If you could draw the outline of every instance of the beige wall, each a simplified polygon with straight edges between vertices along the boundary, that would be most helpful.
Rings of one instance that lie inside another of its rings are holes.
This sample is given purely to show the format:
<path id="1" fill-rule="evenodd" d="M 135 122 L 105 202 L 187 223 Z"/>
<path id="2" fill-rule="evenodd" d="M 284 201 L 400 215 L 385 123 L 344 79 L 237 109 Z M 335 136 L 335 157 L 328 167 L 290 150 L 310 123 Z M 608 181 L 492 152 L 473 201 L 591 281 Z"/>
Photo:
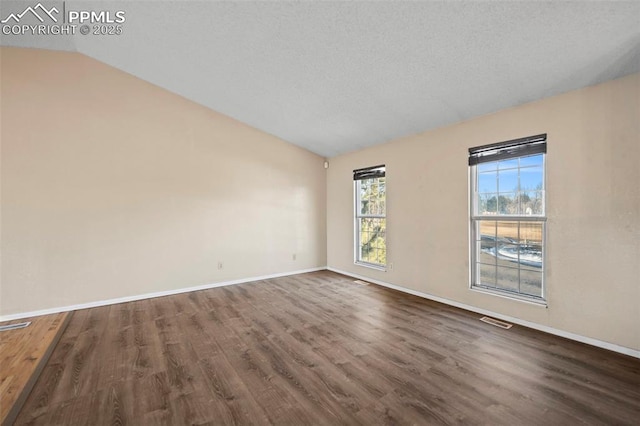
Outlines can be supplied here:
<path id="1" fill-rule="evenodd" d="M 328 240 L 328 267 L 368 277 L 475 307 L 633 349 L 640 350 L 640 152 L 640 73 L 620 79 L 440 129 L 331 159 L 327 182 Z M 467 148 L 541 133 L 548 133 L 547 180 L 547 207 L 548 211 L 546 281 L 548 308 L 505 299 L 469 290 L 469 236 Z M 387 165 L 388 262 L 393 262 L 393 270 L 381 272 L 353 264 L 353 196 L 352 169 L 380 164 Z"/>
<path id="2" fill-rule="evenodd" d="M 230 280 L 326 266 L 326 181 L 323 158 L 289 144 L 82 55 L 38 50 L 1 48 L 1 258 L 0 315 L 5 315 L 188 287 Z"/>

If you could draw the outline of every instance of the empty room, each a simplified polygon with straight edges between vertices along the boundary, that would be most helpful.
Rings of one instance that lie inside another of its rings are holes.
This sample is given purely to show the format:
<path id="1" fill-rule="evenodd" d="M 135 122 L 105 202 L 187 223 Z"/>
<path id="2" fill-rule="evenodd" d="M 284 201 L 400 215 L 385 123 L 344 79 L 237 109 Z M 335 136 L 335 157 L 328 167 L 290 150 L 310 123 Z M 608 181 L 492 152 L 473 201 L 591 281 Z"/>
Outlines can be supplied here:
<path id="1" fill-rule="evenodd" d="M 0 425 L 636 425 L 640 413 L 640 1 L 58 1 L 2 1 L 0 5 Z"/>

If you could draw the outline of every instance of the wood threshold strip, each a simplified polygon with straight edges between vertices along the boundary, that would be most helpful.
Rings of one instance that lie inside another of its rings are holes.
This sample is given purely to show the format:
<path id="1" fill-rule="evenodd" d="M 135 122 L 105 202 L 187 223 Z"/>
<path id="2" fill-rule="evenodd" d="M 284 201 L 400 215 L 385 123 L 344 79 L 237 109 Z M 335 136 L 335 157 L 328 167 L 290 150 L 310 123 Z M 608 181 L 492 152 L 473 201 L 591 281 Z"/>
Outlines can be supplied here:
<path id="1" fill-rule="evenodd" d="M 9 426 L 14 423 L 23 406 L 55 348 L 71 319 L 73 312 L 67 312 L 54 315 L 59 318 L 55 318 L 49 325 L 49 330 L 55 327 L 56 321 L 60 321 L 56 331 L 48 345 L 36 363 L 31 373 L 20 390 L 17 390 L 17 396 L 9 408 L 3 407 L 0 417 L 0 423 L 4 426 Z M 28 338 L 17 342 L 12 342 L 21 345 L 37 345 L 36 339 Z M 45 318 L 37 318 L 29 322 L 33 328 L 38 326 L 38 321 Z M 46 334 L 40 338 L 46 339 Z M 8 371 L 2 376 L 10 374 Z M 6 392 L 2 398 L 7 397 Z M 31 351 L 35 349 L 30 347 Z M 31 353 L 29 357 L 34 356 Z M 17 384 L 18 388 L 21 385 Z M 20 330 L 19 328 L 14 331 Z"/>
<path id="2" fill-rule="evenodd" d="M 0 332 L 9 331 L 28 327 L 31 323 L 31 321 L 26 321 L 28 322 L 15 323 L 17 324 L 4 325 L 0 326 Z"/>

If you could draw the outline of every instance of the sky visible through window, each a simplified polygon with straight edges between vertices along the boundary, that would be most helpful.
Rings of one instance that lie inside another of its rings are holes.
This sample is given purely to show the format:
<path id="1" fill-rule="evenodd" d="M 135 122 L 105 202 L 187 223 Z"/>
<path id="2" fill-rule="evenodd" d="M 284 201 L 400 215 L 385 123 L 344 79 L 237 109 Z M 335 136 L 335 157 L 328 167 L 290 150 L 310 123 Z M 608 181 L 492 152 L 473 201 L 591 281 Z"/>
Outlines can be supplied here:
<path id="1" fill-rule="evenodd" d="M 477 166 L 477 198 L 478 214 L 542 215 L 543 211 L 542 201 L 544 188 L 543 177 L 543 154 L 482 163 Z"/>
<path id="2" fill-rule="evenodd" d="M 542 155 L 535 155 L 533 156 L 504 160 L 496 162 L 482 163 L 478 165 L 479 179 L 478 186 L 479 192 L 483 193 L 512 192 L 530 190 L 534 190 L 542 185 Z"/>

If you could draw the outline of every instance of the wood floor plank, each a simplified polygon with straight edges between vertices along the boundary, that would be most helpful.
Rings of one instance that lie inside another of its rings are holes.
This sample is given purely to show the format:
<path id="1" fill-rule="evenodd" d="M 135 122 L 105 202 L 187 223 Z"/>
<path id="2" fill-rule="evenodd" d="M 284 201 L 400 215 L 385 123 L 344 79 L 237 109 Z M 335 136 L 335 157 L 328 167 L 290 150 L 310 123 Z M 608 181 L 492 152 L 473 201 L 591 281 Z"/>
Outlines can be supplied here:
<path id="1" fill-rule="evenodd" d="M 15 424 L 54 425 L 58 424 L 209 425 L 229 424 L 274 425 L 360 424 L 365 425 L 456 424 L 526 425 L 553 424 L 636 424 L 640 414 L 640 360 L 517 326 L 505 331 L 479 321 L 480 315 L 355 280 L 329 271 L 323 271 L 79 311 L 75 314 L 18 417 Z"/>
<path id="2" fill-rule="evenodd" d="M 198 363 L 202 372 L 209 383 L 209 392 L 220 408 L 220 414 L 214 417 L 224 424 L 266 424 L 270 422 L 267 414 L 259 405 L 250 392 L 245 383 L 222 353 L 208 358 L 201 359 Z"/>

